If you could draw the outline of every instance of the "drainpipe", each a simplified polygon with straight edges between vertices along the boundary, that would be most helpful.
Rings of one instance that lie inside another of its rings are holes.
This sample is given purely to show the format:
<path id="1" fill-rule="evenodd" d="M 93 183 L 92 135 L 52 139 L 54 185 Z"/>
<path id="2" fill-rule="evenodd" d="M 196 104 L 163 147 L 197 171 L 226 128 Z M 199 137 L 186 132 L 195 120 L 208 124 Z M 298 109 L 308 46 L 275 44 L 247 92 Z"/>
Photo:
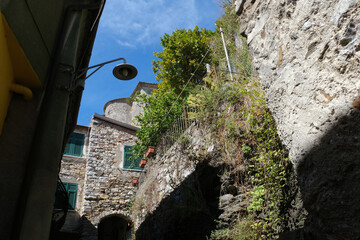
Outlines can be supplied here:
<path id="1" fill-rule="evenodd" d="M 228 68 L 230 75 L 231 81 L 233 81 L 232 71 L 231 69 L 230 62 L 226 46 L 223 32 L 222 28 L 220 26 L 220 31 L 223 43 L 223 45 L 227 61 Z"/>
<path id="2" fill-rule="evenodd" d="M 34 137 L 30 156 L 27 162 L 27 170 L 18 204 L 17 220 L 14 224 L 13 231 L 13 239 L 27 239 L 48 240 L 49 235 L 58 174 L 63 149 L 64 135 L 69 119 L 67 115 L 72 95 L 79 95 L 77 99 L 81 98 L 81 93 L 82 89 L 76 89 L 77 92 L 71 92 L 67 90 L 73 83 L 73 77 L 71 73 L 63 71 L 64 66 L 72 68 L 83 67 L 84 63 L 88 64 L 89 56 L 82 56 L 80 66 L 75 66 L 79 58 L 78 53 L 87 52 L 91 43 L 91 40 L 83 47 L 87 50 L 83 51 L 78 49 L 79 45 L 80 27 L 82 14 L 82 10 L 93 10 L 102 9 L 105 1 L 100 1 L 96 3 L 78 4 L 74 4 L 68 7 L 65 14 L 62 32 L 53 64 L 53 68 L 46 87 L 46 91 L 37 123 L 35 137 Z M 98 25 L 95 21 L 91 30 Z M 99 13 L 95 20 L 96 22 L 99 18 Z"/>
<path id="3" fill-rule="evenodd" d="M 22 96 L 25 98 L 23 99 L 28 101 L 32 99 L 33 95 L 33 94 L 30 88 L 27 87 L 19 84 L 13 83 L 10 86 L 10 90 L 18 94 L 24 95 Z"/>

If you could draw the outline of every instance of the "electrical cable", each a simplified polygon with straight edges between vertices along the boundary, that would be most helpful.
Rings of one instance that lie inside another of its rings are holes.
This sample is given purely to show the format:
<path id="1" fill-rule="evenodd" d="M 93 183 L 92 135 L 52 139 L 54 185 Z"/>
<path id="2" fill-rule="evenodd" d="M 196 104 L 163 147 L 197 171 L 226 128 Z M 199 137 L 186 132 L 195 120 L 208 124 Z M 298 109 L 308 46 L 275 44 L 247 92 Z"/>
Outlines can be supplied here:
<path id="1" fill-rule="evenodd" d="M 171 111 L 174 105 L 178 100 L 189 83 L 195 74 L 202 63 L 209 52 L 210 50 L 210 49 L 209 47 L 206 53 L 203 57 L 195 70 L 191 75 L 191 76 L 188 80 L 186 84 L 184 86 L 180 93 L 177 97 L 176 99 L 169 110 L 165 116 L 165 119 Z"/>

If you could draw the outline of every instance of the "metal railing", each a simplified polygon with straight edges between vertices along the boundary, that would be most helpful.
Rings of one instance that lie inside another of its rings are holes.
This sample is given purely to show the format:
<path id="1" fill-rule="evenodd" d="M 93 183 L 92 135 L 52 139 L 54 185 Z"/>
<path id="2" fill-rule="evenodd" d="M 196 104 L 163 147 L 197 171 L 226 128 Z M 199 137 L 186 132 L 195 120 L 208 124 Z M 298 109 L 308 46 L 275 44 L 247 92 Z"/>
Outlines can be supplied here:
<path id="1" fill-rule="evenodd" d="M 161 155 L 165 154 L 167 150 L 171 147 L 190 126 L 194 124 L 197 124 L 196 115 L 199 111 L 198 112 L 199 109 L 195 107 L 183 106 L 183 110 L 181 114 L 175 120 L 173 124 L 162 136 L 161 140 L 158 145 L 157 148 L 157 154 L 161 153 Z"/>
<path id="2" fill-rule="evenodd" d="M 67 213 L 69 209 L 69 198 L 65 187 L 63 183 L 59 177 L 58 178 L 57 183 L 57 187 L 55 197 L 56 197 L 54 205 L 54 208 L 52 216 L 50 234 L 50 238 L 48 239 L 54 239 L 54 238 L 59 232 L 61 228 L 64 224 L 66 219 Z"/>
<path id="3" fill-rule="evenodd" d="M 60 209 L 60 211 L 67 212 L 69 208 L 69 197 L 65 187 L 63 183 L 60 178 L 58 178 L 57 185 L 56 195 L 56 199 L 54 207 L 56 209 Z"/>
<path id="4" fill-rule="evenodd" d="M 174 144 L 185 131 L 189 127 L 193 124 L 197 124 L 198 122 L 196 118 L 196 114 L 200 110 L 196 107 L 184 106 L 182 112 L 174 122 L 172 126 L 163 134 L 160 141 L 157 145 L 156 150 L 157 154 L 161 154 L 161 155 L 165 154 L 168 149 Z M 214 77 L 215 81 L 219 80 L 218 79 L 218 73 L 215 65 L 211 69 L 210 64 L 207 68 L 207 74 L 203 77 L 207 76 L 210 77 Z M 204 85 L 205 83 L 203 79 L 198 79 L 194 79 L 195 84 L 200 85 Z"/>

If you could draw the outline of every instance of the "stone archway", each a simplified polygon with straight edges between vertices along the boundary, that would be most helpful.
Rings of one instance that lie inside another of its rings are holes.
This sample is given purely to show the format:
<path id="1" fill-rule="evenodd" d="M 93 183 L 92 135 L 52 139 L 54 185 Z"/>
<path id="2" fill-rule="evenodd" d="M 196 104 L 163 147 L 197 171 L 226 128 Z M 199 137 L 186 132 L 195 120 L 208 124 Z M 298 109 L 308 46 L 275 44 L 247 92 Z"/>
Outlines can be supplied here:
<path id="1" fill-rule="evenodd" d="M 101 220 L 98 226 L 98 240 L 128 240 L 132 239 L 133 229 L 133 225 L 131 220 L 123 215 L 115 214 L 116 215 L 111 215 L 107 216 L 102 219 Z"/>

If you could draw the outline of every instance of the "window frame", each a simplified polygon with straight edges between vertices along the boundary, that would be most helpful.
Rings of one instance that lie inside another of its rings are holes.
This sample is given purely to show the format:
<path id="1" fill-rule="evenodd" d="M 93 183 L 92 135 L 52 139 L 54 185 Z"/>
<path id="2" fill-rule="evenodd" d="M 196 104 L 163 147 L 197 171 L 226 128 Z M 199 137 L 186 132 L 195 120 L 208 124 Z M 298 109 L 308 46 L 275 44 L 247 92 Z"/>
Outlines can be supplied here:
<path id="1" fill-rule="evenodd" d="M 126 164 L 126 162 L 130 162 L 126 160 L 131 157 L 132 153 L 128 151 L 126 151 L 126 148 L 133 148 L 133 145 L 124 145 L 123 148 L 123 159 L 122 168 L 123 170 L 132 171 L 143 171 L 144 169 L 139 167 L 139 164 L 142 158 L 143 157 L 138 158 L 135 163 L 133 168 L 129 168 L 132 166 L 128 164 Z"/>
<path id="2" fill-rule="evenodd" d="M 78 185 L 77 183 L 62 182 L 65 188 L 68 198 L 68 209 L 71 210 L 75 210 L 76 208 L 77 199 Z M 59 209 L 63 208 L 63 204 L 62 204 L 60 199 L 59 201 L 57 194 L 56 197 L 54 205 L 54 209 Z"/>
<path id="3" fill-rule="evenodd" d="M 85 143 L 85 134 L 80 132 L 73 132 L 71 135 L 71 136 L 65 147 L 64 151 L 64 155 L 69 156 L 79 157 L 83 157 L 83 151 Z M 75 148 L 78 147 L 80 146 L 80 150 Z M 80 137 L 81 135 L 81 139 Z"/>

